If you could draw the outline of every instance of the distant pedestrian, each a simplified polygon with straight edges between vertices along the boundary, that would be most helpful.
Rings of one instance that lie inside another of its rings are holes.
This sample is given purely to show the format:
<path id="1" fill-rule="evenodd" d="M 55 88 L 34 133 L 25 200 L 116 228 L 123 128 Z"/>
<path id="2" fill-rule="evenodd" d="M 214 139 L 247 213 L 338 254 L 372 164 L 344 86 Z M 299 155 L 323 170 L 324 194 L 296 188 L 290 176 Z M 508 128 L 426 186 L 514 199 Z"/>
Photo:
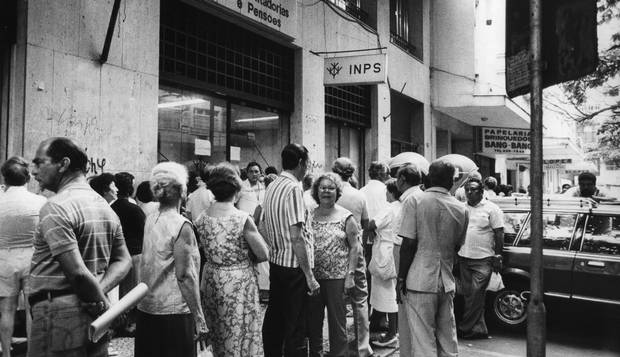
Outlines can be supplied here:
<path id="1" fill-rule="evenodd" d="M 312 196 L 319 205 L 310 212 L 310 225 L 314 234 L 315 244 L 315 266 L 313 270 L 321 287 L 319 296 L 309 297 L 308 316 L 308 330 L 310 345 L 310 356 L 323 356 L 323 324 L 325 307 L 328 314 L 330 356 L 347 356 L 348 349 L 346 327 L 346 309 L 345 296 L 351 294 L 354 287 L 354 275 L 361 249 L 359 238 L 360 231 L 357 223 L 351 212 L 336 204 L 337 199 L 341 196 L 342 185 L 341 180 L 336 174 L 328 173 L 318 177 L 312 188 Z"/>
<path id="2" fill-rule="evenodd" d="M 467 197 L 467 207 L 469 214 L 469 221 L 465 241 L 458 253 L 460 278 L 465 302 L 463 319 L 459 324 L 459 333 L 464 339 L 488 338 L 488 331 L 484 317 L 484 310 L 486 294 L 486 289 L 493 271 L 501 272 L 502 262 L 503 234 L 504 223 L 502 210 L 495 204 L 483 198 L 483 186 L 481 181 L 473 178 L 464 185 Z"/>
<path id="3" fill-rule="evenodd" d="M 369 222 L 369 229 L 376 231 L 376 236 L 372 250 L 372 259 L 376 259 L 381 270 L 380 274 L 375 274 L 370 268 L 375 265 L 371 259 L 369 269 L 372 275 L 371 283 L 370 304 L 377 313 L 387 314 L 388 332 L 372 342 L 376 345 L 382 347 L 395 345 L 397 341 L 398 325 L 398 305 L 396 301 L 395 287 L 396 283 L 396 262 L 394 254 L 395 244 L 400 245 L 402 238 L 397 237 L 400 226 L 402 204 L 399 200 L 400 196 L 396 183 L 397 179 L 391 179 L 386 182 L 386 197 L 388 205 Z M 384 275 L 390 270 L 394 275 L 386 278 Z"/>
<path id="4" fill-rule="evenodd" d="M 138 186 L 136 190 L 136 201 L 139 207 L 141 208 L 145 215 L 145 217 L 151 214 L 158 211 L 159 204 L 155 201 L 151 190 L 149 181 L 142 181 Z"/>
<path id="5" fill-rule="evenodd" d="M 481 175 L 478 171 L 474 171 L 467 174 L 468 173 L 463 173 L 462 175 L 462 179 L 458 181 L 461 185 L 457 188 L 454 195 L 456 199 L 462 202 L 466 202 L 467 201 L 467 197 L 466 197 L 464 185 L 466 181 L 470 178 L 474 178 L 479 180 L 483 180 Z"/>
<path id="6" fill-rule="evenodd" d="M 369 326 L 368 291 L 368 287 L 366 273 L 366 262 L 363 252 L 360 252 L 354 275 L 355 287 L 352 291 L 351 296 L 351 300 L 353 303 L 353 312 L 356 316 L 357 326 L 356 326 L 358 341 L 357 339 L 358 354 L 365 357 L 373 354 L 369 339 L 370 335 Z M 343 182 L 342 195 L 336 203 L 351 212 L 355 218 L 357 223 L 361 229 L 367 230 L 369 219 L 365 196 L 351 185 L 348 180 L 355 174 L 355 169 L 350 158 L 342 157 L 335 160 L 332 166 L 332 171 L 338 174 Z"/>
<path id="7" fill-rule="evenodd" d="M 495 188 L 497 185 L 497 179 L 494 177 L 490 176 L 484 179 L 484 198 L 489 199 L 491 199 L 497 197 L 497 195 L 495 192 Z"/>
<path id="8" fill-rule="evenodd" d="M 28 345 L 28 356 L 107 356 L 108 339 L 104 338 L 95 344 L 88 340 L 89 324 L 109 308 L 109 302 L 105 294 L 120 282 L 130 269 L 131 259 L 125 243 L 119 219 L 106 201 L 88 186 L 85 176 L 88 158 L 84 150 L 70 139 L 58 137 L 45 140 L 39 145 L 34 161 L 33 175 L 42 188 L 55 193 L 41 209 L 39 225 L 35 235 L 29 287 L 29 300 L 33 322 Z"/>
<path id="9" fill-rule="evenodd" d="M 561 188 L 560 194 L 564 194 L 565 193 L 570 189 L 572 188 L 572 185 L 566 183 L 562 185 Z"/>
<path id="10" fill-rule="evenodd" d="M 265 185 L 260 179 L 262 175 L 262 168 L 257 162 L 249 162 L 246 168 L 247 176 L 247 180 L 242 181 L 241 191 L 239 193 L 239 197 L 236 205 L 239 209 L 248 213 L 253 217 L 257 207 L 262 206 L 265 194 Z"/>
<path id="11" fill-rule="evenodd" d="M 33 238 L 35 230 L 39 222 L 39 211 L 46 201 L 45 197 L 29 192 L 26 187 L 30 179 L 29 165 L 27 161 L 20 157 L 15 156 L 10 158 L 2 164 L 0 171 L 6 186 L 6 191 L 0 198 L 0 263 L 0 315 L 0 340 L 4 357 L 11 357 L 11 339 L 13 334 L 15 313 L 18 305 L 18 298 L 20 294 L 24 293 L 30 269 L 30 264 L 34 250 L 33 245 Z M 27 331 L 30 331 L 30 313 L 26 313 Z"/>
<path id="12" fill-rule="evenodd" d="M 117 200 L 118 196 L 118 189 L 116 186 L 114 179 L 114 175 L 110 173 L 103 173 L 99 175 L 90 178 L 89 183 L 92 189 L 105 199 L 110 205 Z"/>
<path id="13" fill-rule="evenodd" d="M 269 301 L 262 329 L 265 356 L 304 356 L 305 348 L 304 344 L 306 299 L 308 295 L 314 296 L 319 294 L 320 287 L 313 274 L 313 242 L 312 237 L 306 230 L 306 213 L 300 181 L 306 173 L 309 162 L 308 150 L 301 145 L 292 143 L 285 146 L 281 154 L 283 171 L 277 179 L 268 186 L 265 196 L 264 211 L 264 225 L 270 250 L 269 254 L 270 268 L 270 290 Z"/>
<path id="14" fill-rule="evenodd" d="M 213 169 L 213 165 L 206 165 L 201 167 L 199 172 L 202 183 L 197 189 L 188 196 L 186 207 L 186 215 L 192 222 L 196 222 L 200 215 L 210 207 L 214 200 L 213 194 L 209 189 L 207 185 L 211 170 Z"/>
<path id="15" fill-rule="evenodd" d="M 597 180 L 596 176 L 589 172 L 581 172 L 578 177 L 578 186 L 568 189 L 564 194 L 571 197 L 581 197 L 592 198 L 596 200 L 601 200 L 606 201 L 610 200 L 609 195 L 609 194 L 601 190 L 596 186 Z"/>
<path id="16" fill-rule="evenodd" d="M 272 174 L 278 175 L 279 174 L 277 169 L 273 166 L 269 166 L 265 168 L 265 172 L 264 173 L 266 176 Z"/>
<path id="17" fill-rule="evenodd" d="M 400 253 L 400 266 L 396 290 L 398 302 L 405 304 L 409 325 L 412 350 L 410 356 L 417 357 L 440 356 L 457 356 L 458 350 L 453 304 L 455 282 L 452 270 L 457 249 L 461 246 L 465 238 L 468 221 L 468 212 L 463 204 L 450 195 L 450 190 L 453 186 L 454 166 L 446 161 L 435 161 L 429 167 L 429 188 L 417 198 L 403 205 L 403 219 L 399 235 L 404 238 Z"/>
<path id="18" fill-rule="evenodd" d="M 317 203 L 312 196 L 312 188 L 315 178 L 313 174 L 310 173 L 305 175 L 302 181 L 302 187 L 304 192 L 303 195 L 305 205 L 308 210 L 311 210 L 317 207 Z"/>
<path id="19" fill-rule="evenodd" d="M 174 162 L 163 162 L 153 168 L 150 179 L 152 192 L 159 203 L 158 213 L 147 216 L 140 269 L 140 280 L 148 286 L 149 290 L 145 298 L 139 302 L 136 327 L 134 355 L 138 357 L 155 357 L 196 356 L 196 344 L 197 340 L 203 348 L 208 332 L 200 301 L 199 282 L 199 267 L 200 259 L 197 241 L 190 221 L 179 213 L 181 201 L 186 196 L 188 175 L 184 166 Z"/>
<path id="20" fill-rule="evenodd" d="M 201 247 L 206 258 L 201 285 L 204 302 L 204 309 L 207 325 L 211 327 L 210 334 L 214 355 L 219 356 L 263 356 L 261 336 L 259 293 L 258 281 L 253 265 L 268 260 L 268 248 L 250 215 L 245 211 L 235 208 L 234 199 L 243 186 L 239 176 L 228 164 L 220 164 L 213 169 L 207 184 L 214 195 L 215 201 L 199 218 L 196 224 Z"/>

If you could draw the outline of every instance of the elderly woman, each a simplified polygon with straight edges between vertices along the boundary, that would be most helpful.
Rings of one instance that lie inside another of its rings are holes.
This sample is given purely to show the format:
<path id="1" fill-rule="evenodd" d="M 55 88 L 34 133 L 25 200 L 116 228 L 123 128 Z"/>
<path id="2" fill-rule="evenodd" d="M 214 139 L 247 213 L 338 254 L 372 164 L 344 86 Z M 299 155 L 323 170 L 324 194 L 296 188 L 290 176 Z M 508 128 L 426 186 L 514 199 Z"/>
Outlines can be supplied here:
<path id="1" fill-rule="evenodd" d="M 238 209 L 233 205 L 242 185 L 241 180 L 235 169 L 228 164 L 220 164 L 212 170 L 207 185 L 213 194 L 216 201 L 196 220 L 196 226 L 199 233 L 201 247 L 206 258 L 204 266 L 201 287 L 203 295 L 206 319 L 211 332 L 213 352 L 215 356 L 233 356 L 244 357 L 263 355 L 258 280 L 253 264 L 266 261 L 268 257 L 268 248 L 249 213 Z"/>
<path id="2" fill-rule="evenodd" d="M 320 295 L 310 298 L 308 309 L 308 330 L 311 356 L 322 356 L 322 338 L 324 311 L 326 306 L 328 314 L 330 356 L 344 356 L 347 351 L 346 318 L 346 306 L 344 296 L 354 285 L 353 276 L 361 246 L 358 239 L 360 230 L 351 212 L 336 204 L 341 195 L 342 185 L 341 180 L 336 174 L 327 173 L 318 177 L 312 187 L 312 196 L 319 205 L 310 212 L 310 225 L 313 232 L 315 241 L 314 258 L 314 273 L 320 285 Z"/>
<path id="3" fill-rule="evenodd" d="M 181 202 L 186 193 L 187 172 L 185 166 L 172 162 L 164 162 L 155 166 L 151 173 L 150 182 L 153 195 L 159 203 L 158 212 L 148 216 L 145 224 L 143 249 L 140 272 L 140 280 L 148 285 L 149 290 L 146 296 L 138 305 L 135 340 L 135 357 L 196 356 L 196 338 L 200 341 L 202 349 L 208 331 L 201 307 L 198 279 L 199 265 L 199 252 L 197 242 L 190 222 L 179 213 Z"/>

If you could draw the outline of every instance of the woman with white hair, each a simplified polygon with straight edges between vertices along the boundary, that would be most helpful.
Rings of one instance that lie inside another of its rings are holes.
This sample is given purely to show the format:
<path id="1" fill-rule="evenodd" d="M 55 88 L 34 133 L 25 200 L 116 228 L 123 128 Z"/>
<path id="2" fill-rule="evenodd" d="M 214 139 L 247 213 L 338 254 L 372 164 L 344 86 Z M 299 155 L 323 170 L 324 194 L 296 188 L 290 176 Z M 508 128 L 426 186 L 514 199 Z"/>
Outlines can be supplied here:
<path id="1" fill-rule="evenodd" d="M 178 163 L 164 162 L 155 166 L 151 173 L 150 184 L 154 197 L 159 203 L 158 211 L 149 215 L 145 221 L 143 251 L 141 261 L 140 278 L 149 288 L 147 295 L 138 305 L 135 339 L 135 357 L 153 357 L 196 356 L 196 339 L 204 348 L 208 331 L 200 302 L 198 277 L 200 260 L 197 242 L 190 222 L 179 213 L 181 202 L 187 191 L 186 185 L 188 177 L 186 168 Z"/>

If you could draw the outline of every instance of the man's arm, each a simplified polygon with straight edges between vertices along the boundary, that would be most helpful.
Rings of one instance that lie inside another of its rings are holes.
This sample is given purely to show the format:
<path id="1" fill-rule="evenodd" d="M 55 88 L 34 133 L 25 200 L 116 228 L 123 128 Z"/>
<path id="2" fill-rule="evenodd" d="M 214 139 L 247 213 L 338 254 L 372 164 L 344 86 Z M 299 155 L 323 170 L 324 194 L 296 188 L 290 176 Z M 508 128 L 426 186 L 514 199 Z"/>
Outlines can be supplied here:
<path id="1" fill-rule="evenodd" d="M 398 269 L 398 275 L 396 288 L 397 300 L 398 303 L 402 303 L 402 296 L 405 295 L 407 290 L 406 283 L 408 272 L 417 251 L 418 240 L 417 235 L 417 216 L 416 218 L 417 204 L 415 198 L 412 198 L 405 201 L 403 205 L 401 219 L 400 231 L 398 235 L 403 238 L 399 256 L 400 257 L 400 261 Z"/>
<path id="2" fill-rule="evenodd" d="M 494 246 L 495 251 L 495 255 L 493 259 L 493 270 L 497 272 L 501 271 L 502 267 L 502 254 L 504 239 L 504 230 L 502 226 L 501 228 L 497 228 L 493 229 L 495 245 Z"/>
<path id="3" fill-rule="evenodd" d="M 55 257 L 76 294 L 80 299 L 82 301 L 88 303 L 105 302 L 108 304 L 107 299 L 100 285 L 95 277 L 86 267 L 80 254 L 78 249 L 71 249 L 60 254 Z"/>
<path id="4" fill-rule="evenodd" d="M 315 278 L 309 264 L 308 254 L 302 232 L 302 222 L 294 225 L 290 226 L 291 239 L 292 247 L 294 253 L 297 259 L 298 263 L 306 278 L 307 284 L 312 295 L 318 292 L 319 285 Z"/>
<path id="5" fill-rule="evenodd" d="M 131 257 L 126 246 L 125 241 L 121 234 L 120 239 L 118 236 L 114 238 L 112 243 L 110 261 L 107 269 L 99 283 L 103 291 L 106 293 L 116 287 L 128 273 L 130 270 L 132 265 L 131 261 Z"/>

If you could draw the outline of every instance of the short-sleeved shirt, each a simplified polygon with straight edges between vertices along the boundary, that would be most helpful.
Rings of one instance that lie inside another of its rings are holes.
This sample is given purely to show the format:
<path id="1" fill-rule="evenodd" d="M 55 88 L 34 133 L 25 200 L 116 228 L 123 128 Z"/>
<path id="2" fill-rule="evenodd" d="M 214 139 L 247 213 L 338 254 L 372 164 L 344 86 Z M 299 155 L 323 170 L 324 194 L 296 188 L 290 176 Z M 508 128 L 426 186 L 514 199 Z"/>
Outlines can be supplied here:
<path id="1" fill-rule="evenodd" d="M 452 272 L 456 250 L 464 243 L 468 222 L 468 213 L 464 204 L 449 194 L 447 189 L 439 187 L 432 187 L 419 195 L 415 195 L 403 201 L 402 219 L 399 235 L 406 239 L 418 239 L 417 250 L 407 274 L 406 286 L 411 291 L 438 293 L 443 286 L 443 292 L 450 292 L 455 290 L 455 281 Z"/>
<path id="2" fill-rule="evenodd" d="M 29 290 L 31 294 L 44 290 L 63 290 L 71 287 L 58 261 L 55 257 L 63 253 L 78 249 L 86 267 L 93 275 L 98 276 L 104 274 L 109 265 L 111 250 L 114 244 L 125 244 L 122 228 L 119 219 L 107 202 L 86 183 L 74 182 L 66 185 L 43 206 L 40 212 L 40 221 L 35 234 Z"/>
<path id="3" fill-rule="evenodd" d="M 140 266 L 140 281 L 145 283 L 150 288 L 147 294 L 138 305 L 139 310 L 153 315 L 184 314 L 191 313 L 181 293 L 176 276 L 174 253 L 174 246 L 180 236 L 180 231 L 184 224 L 192 224 L 184 217 L 172 209 L 148 215 L 145 225 L 145 235 Z M 196 277 L 199 276 L 200 255 L 197 240 L 193 239 L 190 244 L 190 254 L 188 262 Z"/>
<path id="4" fill-rule="evenodd" d="M 368 210 L 365 196 L 358 190 L 353 187 L 347 182 L 342 182 L 342 194 L 336 203 L 351 212 L 355 218 L 357 223 L 361 228 L 361 218 L 368 218 Z"/>
<path id="5" fill-rule="evenodd" d="M 10 186 L 0 198 L 0 249 L 15 248 L 25 248 L 33 246 L 34 233 L 39 221 L 39 211 L 46 201 L 45 197 L 29 192 L 25 186 Z"/>
<path id="6" fill-rule="evenodd" d="M 578 185 L 567 190 L 564 194 L 565 195 L 571 197 L 583 197 L 581 196 L 580 187 L 579 189 Z M 599 190 L 601 189 L 596 188 L 595 193 L 594 191 L 593 197 L 608 197 L 608 194 L 603 191 Z"/>
<path id="7" fill-rule="evenodd" d="M 259 181 L 253 187 L 248 180 L 243 181 L 239 195 L 239 199 L 237 203 L 237 208 L 251 215 L 253 215 L 255 211 L 258 206 L 263 204 L 265 195 L 265 188 L 264 184 Z"/>
<path id="8" fill-rule="evenodd" d="M 388 203 L 386 197 L 386 193 L 387 189 L 385 184 L 380 181 L 371 179 L 368 184 L 361 188 L 360 191 L 365 197 L 368 211 L 369 219 L 375 219 L 378 214 L 386 208 Z"/>
<path id="9" fill-rule="evenodd" d="M 340 208 L 342 214 L 338 218 L 332 221 L 319 221 L 314 219 L 314 209 L 310 214 L 310 221 L 311 227 L 314 233 L 315 247 L 314 258 L 315 256 L 315 266 L 313 270 L 316 279 L 345 279 L 349 263 L 348 259 L 349 251 L 346 230 L 346 220 L 353 215 L 345 209 Z"/>
<path id="10" fill-rule="evenodd" d="M 264 225 L 270 249 L 270 255 L 269 259 L 271 263 L 284 267 L 295 268 L 299 266 L 297 259 L 293 251 L 291 239 L 291 226 L 300 224 L 304 227 L 306 220 L 306 210 L 304 202 L 302 188 L 298 179 L 287 172 L 282 172 L 268 187 L 265 195 L 264 208 Z M 303 236 L 311 265 L 312 267 L 313 236 L 303 229 Z"/>
<path id="11" fill-rule="evenodd" d="M 385 241 L 393 243 L 397 245 L 401 245 L 403 239 L 396 234 L 400 231 L 402 203 L 399 201 L 394 201 L 390 203 L 389 202 L 387 207 L 378 214 L 374 219 L 376 227 L 377 241 Z"/>
<path id="12" fill-rule="evenodd" d="M 500 208 L 494 203 L 483 198 L 476 206 L 465 205 L 469 212 L 469 222 L 465 242 L 458 252 L 459 256 L 472 259 L 480 259 L 489 257 L 495 255 L 495 237 L 493 229 L 504 228 L 503 214 Z"/>
<path id="13" fill-rule="evenodd" d="M 205 186 L 201 186 L 189 195 L 187 201 L 186 207 L 187 211 L 191 214 L 191 221 L 196 222 L 199 216 L 210 207 L 210 206 L 215 200 L 213 193 Z"/>

